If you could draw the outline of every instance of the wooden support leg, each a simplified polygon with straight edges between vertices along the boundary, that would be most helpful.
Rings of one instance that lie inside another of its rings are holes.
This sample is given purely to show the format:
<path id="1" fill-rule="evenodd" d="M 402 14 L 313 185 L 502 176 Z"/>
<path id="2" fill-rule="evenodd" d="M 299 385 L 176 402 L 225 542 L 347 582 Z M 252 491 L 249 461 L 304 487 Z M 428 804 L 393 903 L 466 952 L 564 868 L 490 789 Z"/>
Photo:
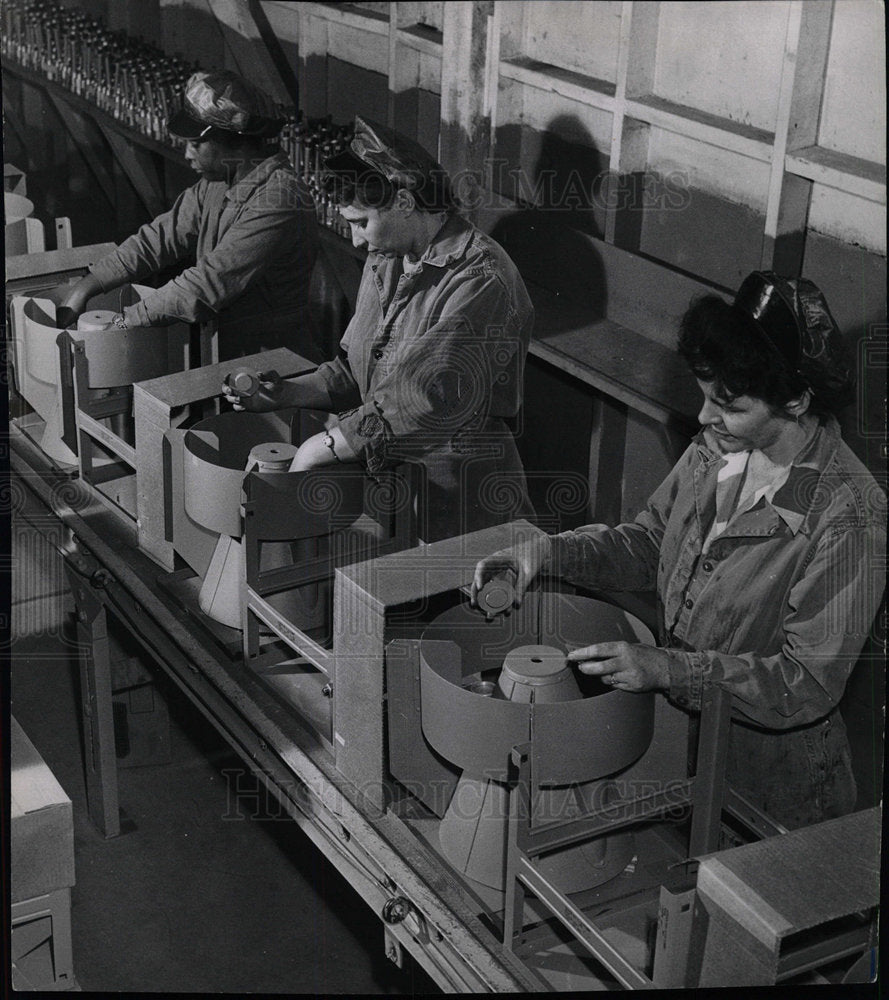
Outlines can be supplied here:
<path id="1" fill-rule="evenodd" d="M 77 609 L 77 628 L 79 647 L 84 748 L 88 809 L 91 821 L 106 838 L 118 836 L 122 832 L 119 804 L 112 696 L 111 660 L 105 607 L 78 573 L 66 566 L 66 570 Z"/>
<path id="2" fill-rule="evenodd" d="M 688 856 L 693 857 L 717 850 L 721 825 L 721 819 L 725 796 L 725 771 L 728 749 L 731 703 L 729 695 L 724 689 L 713 687 L 706 692 L 701 716 L 696 775 L 694 781 L 692 823 Z"/>
<path id="3" fill-rule="evenodd" d="M 509 793 L 509 806 L 505 892 L 503 916 L 503 945 L 510 950 L 520 943 L 523 924 L 526 889 L 517 876 L 523 855 L 522 844 L 526 837 L 530 819 L 530 746 L 513 748 L 511 776 L 516 781 Z"/>

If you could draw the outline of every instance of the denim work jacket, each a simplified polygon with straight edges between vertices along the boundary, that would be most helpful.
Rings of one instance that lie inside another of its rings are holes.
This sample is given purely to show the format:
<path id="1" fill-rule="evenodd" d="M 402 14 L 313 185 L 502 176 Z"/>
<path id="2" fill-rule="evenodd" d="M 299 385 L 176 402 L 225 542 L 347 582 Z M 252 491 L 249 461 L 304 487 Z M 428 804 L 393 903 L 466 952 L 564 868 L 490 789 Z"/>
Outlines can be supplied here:
<path id="1" fill-rule="evenodd" d="M 260 163 L 234 185 L 202 179 L 179 195 L 172 208 L 141 228 L 114 251 L 91 266 L 90 270 L 106 290 L 129 281 L 143 280 L 165 268 L 189 262 L 183 271 L 138 303 L 123 310 L 129 327 L 163 325 L 173 321 L 204 322 L 218 316 L 221 326 L 268 324 L 280 316 L 286 317 L 299 350 L 299 332 L 292 327 L 307 315 L 309 283 L 319 243 L 312 198 L 282 151 Z"/>
<path id="2" fill-rule="evenodd" d="M 339 425 L 349 445 L 372 472 L 401 461 L 421 458 L 447 446 L 460 432 L 481 425 L 486 418 L 511 418 L 517 414 L 522 401 L 524 370 L 534 314 L 523 280 L 504 249 L 465 220 L 453 215 L 446 221 L 416 265 L 403 269 L 402 259 L 370 254 L 365 265 L 354 314 L 340 344 L 345 355 L 321 366 L 316 374 L 330 395 L 330 410 L 343 411 Z"/>
<path id="3" fill-rule="evenodd" d="M 855 807 L 845 731 L 837 706 L 879 608 L 885 581 L 886 499 L 873 477 L 840 438 L 837 422 L 829 417 L 794 463 L 787 481 L 770 503 L 762 498 L 753 508 L 737 516 L 702 556 L 702 547 L 715 513 L 716 479 L 721 460 L 699 434 L 634 522 L 611 528 L 596 524 L 553 537 L 551 569 L 573 583 L 605 590 L 657 590 L 661 645 L 669 649 L 669 698 L 682 708 L 698 711 L 706 687 L 715 684 L 731 692 L 733 721 L 729 781 L 786 825 L 802 825 Z"/>

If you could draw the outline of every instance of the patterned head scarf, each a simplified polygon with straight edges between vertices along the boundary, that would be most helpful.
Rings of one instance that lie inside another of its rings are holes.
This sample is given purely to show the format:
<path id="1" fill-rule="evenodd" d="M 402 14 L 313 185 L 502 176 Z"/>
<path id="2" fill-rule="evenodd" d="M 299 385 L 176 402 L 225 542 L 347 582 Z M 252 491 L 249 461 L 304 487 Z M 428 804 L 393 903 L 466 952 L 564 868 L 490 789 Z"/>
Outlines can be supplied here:
<path id="1" fill-rule="evenodd" d="M 752 319 L 770 347 L 778 353 L 792 372 L 798 373 L 806 360 L 828 365 L 840 339 L 839 329 L 819 288 L 810 280 L 803 278 L 786 279 L 770 271 L 755 271 L 746 278 L 737 293 L 733 307 Z"/>
<path id="2" fill-rule="evenodd" d="M 414 195 L 418 203 L 428 210 L 446 210 L 454 205 L 450 179 L 443 167 L 418 143 L 386 126 L 356 115 L 353 135 L 348 149 L 327 159 L 323 165 L 329 173 L 349 175 L 356 179 L 370 172 L 378 174 L 396 187 L 406 189 Z"/>
<path id="3" fill-rule="evenodd" d="M 285 122 L 270 96 L 230 71 L 207 72 L 199 71 L 191 76 L 186 85 L 182 109 L 171 116 L 167 123 L 169 134 L 186 139 L 200 138 L 213 128 L 237 134 L 267 138 L 277 135 Z"/>

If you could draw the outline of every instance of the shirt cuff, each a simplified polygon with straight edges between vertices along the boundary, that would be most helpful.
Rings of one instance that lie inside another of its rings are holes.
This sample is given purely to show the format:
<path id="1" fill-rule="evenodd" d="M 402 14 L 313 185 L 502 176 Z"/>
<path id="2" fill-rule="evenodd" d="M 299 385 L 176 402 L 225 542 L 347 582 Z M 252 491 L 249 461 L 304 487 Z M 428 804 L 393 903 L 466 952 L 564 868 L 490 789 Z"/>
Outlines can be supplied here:
<path id="1" fill-rule="evenodd" d="M 365 406 L 340 416 L 338 425 L 347 443 L 356 455 L 365 462 L 368 471 L 372 473 L 380 471 L 388 465 L 386 452 L 388 425 L 382 416 L 368 411 Z"/>
<path id="2" fill-rule="evenodd" d="M 128 329 L 150 326 L 154 325 L 143 302 L 141 301 L 133 305 L 129 306 L 123 308 L 123 316 Z"/>
<path id="3" fill-rule="evenodd" d="M 709 683 L 712 665 L 705 652 L 690 652 L 666 649 L 669 660 L 669 683 L 668 696 L 678 707 L 700 712 L 705 681 Z"/>
<path id="4" fill-rule="evenodd" d="M 129 273 L 116 256 L 112 254 L 90 265 L 89 271 L 101 285 L 103 292 L 113 289 L 130 280 Z"/>

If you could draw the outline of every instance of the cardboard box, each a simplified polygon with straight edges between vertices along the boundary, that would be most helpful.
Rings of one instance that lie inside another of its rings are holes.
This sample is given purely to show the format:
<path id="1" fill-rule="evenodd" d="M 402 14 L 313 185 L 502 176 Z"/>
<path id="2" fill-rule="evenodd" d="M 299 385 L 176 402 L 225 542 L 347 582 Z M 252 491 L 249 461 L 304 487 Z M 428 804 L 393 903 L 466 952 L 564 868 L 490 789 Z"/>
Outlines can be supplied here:
<path id="1" fill-rule="evenodd" d="M 10 742 L 11 782 L 11 827 L 10 850 L 11 902 L 16 903 L 71 886 L 75 883 L 72 804 L 36 749 L 15 719 L 11 717 Z"/>

